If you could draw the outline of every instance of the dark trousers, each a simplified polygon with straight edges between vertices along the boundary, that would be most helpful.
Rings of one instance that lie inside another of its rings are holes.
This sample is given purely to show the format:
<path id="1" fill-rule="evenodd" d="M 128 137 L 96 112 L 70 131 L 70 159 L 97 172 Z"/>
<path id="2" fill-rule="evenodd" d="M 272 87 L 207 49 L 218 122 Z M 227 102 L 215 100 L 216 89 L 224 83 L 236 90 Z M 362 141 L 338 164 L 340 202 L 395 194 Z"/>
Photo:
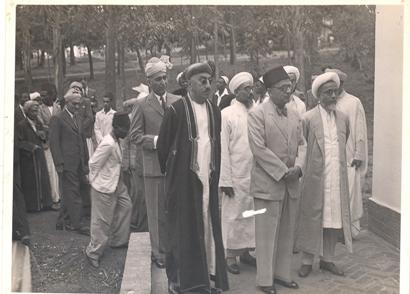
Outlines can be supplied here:
<path id="1" fill-rule="evenodd" d="M 59 174 L 60 186 L 62 193 L 61 205 L 60 213 L 58 217 L 57 223 L 62 225 L 66 224 L 70 224 L 74 229 L 79 229 L 81 226 L 81 221 L 83 205 L 81 193 L 80 189 L 81 177 L 82 177 L 80 172 L 65 171 Z"/>

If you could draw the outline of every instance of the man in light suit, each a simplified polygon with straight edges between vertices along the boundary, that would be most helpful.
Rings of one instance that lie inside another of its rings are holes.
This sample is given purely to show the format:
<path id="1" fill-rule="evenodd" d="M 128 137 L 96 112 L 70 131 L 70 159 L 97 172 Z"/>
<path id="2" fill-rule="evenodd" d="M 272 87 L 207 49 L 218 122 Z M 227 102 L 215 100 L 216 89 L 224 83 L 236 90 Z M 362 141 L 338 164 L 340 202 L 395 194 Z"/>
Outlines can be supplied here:
<path id="1" fill-rule="evenodd" d="M 86 254 L 87 258 L 93 267 L 99 267 L 99 261 L 110 238 L 110 246 L 118 248 L 127 246 L 129 237 L 132 205 L 128 192 L 121 175 L 121 168 L 122 154 L 119 140 L 125 138 L 130 128 L 130 121 L 127 112 L 118 112 L 113 115 L 112 126 L 112 131 L 104 137 L 93 154 L 89 161 L 91 192 L 91 239 L 89 244 L 86 249 Z"/>
<path id="2" fill-rule="evenodd" d="M 299 194 L 299 179 L 301 175 L 303 160 L 305 152 L 303 148 L 304 142 L 299 115 L 294 111 L 285 107 L 291 94 L 292 84 L 285 70 L 280 66 L 270 70 L 262 76 L 269 95 L 269 100 L 265 103 L 256 106 L 249 114 L 248 123 L 249 143 L 254 157 L 251 178 L 251 194 L 254 198 L 255 209 L 267 208 L 266 213 L 256 216 L 255 223 L 257 269 L 257 284 L 263 293 L 276 294 L 275 283 L 294 289 L 298 288 L 298 284 L 292 280 L 291 271 L 292 252 L 294 239 L 294 230 Z"/>
<path id="3" fill-rule="evenodd" d="M 142 151 L 143 163 L 143 173 L 148 222 L 152 251 L 151 260 L 160 268 L 164 268 L 166 237 L 165 233 L 164 192 L 164 176 L 161 172 L 156 149 L 156 144 L 165 109 L 174 102 L 181 98 L 166 92 L 167 86 L 167 81 L 166 64 L 156 57 L 152 57 L 148 62 L 145 68 L 146 77 L 151 91 L 149 95 L 137 101 L 133 109 L 131 117 L 131 127 L 129 136 L 130 142 Z"/>
<path id="4" fill-rule="evenodd" d="M 55 167 L 59 176 L 62 194 L 62 208 L 55 228 L 61 230 L 63 229 L 76 231 L 82 234 L 89 234 L 89 228 L 81 223 L 82 209 L 82 199 L 80 191 L 80 186 L 81 182 L 85 182 L 88 174 L 88 154 L 81 120 L 76 116 L 81 106 L 81 94 L 74 89 L 70 89 L 64 97 L 66 103 L 64 110 L 56 115 L 51 117 L 49 129 L 49 143 Z"/>

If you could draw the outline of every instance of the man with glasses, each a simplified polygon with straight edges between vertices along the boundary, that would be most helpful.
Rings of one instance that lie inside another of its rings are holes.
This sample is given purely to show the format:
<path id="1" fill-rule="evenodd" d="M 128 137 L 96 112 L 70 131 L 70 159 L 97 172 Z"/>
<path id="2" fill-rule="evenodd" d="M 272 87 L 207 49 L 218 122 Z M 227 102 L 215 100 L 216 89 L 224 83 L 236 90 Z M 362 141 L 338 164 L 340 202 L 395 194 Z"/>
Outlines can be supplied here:
<path id="1" fill-rule="evenodd" d="M 166 173 L 166 216 L 167 232 L 169 239 L 166 263 L 166 268 L 169 285 L 169 293 L 202 293 L 213 294 L 220 293 L 219 289 L 226 290 L 228 286 L 219 214 L 219 202 L 218 189 L 220 165 L 220 141 L 221 119 L 220 112 L 217 106 L 208 99 L 211 93 L 211 82 L 212 68 L 206 63 L 197 63 L 188 67 L 186 71 L 186 77 L 188 81 L 188 95 L 173 104 L 168 108 L 161 126 L 158 141 L 158 155 L 162 172 Z M 211 286 L 210 279 L 215 280 L 215 287 Z"/>
<path id="2" fill-rule="evenodd" d="M 263 75 L 263 80 L 269 95 L 269 100 L 255 107 L 250 113 L 248 119 L 248 127 L 250 148 L 253 154 L 253 161 L 250 192 L 254 199 L 255 210 L 266 209 L 266 213 L 256 215 L 255 222 L 257 273 L 257 284 L 262 292 L 270 294 L 276 294 L 275 283 L 286 287 L 296 289 L 299 285 L 292 280 L 291 271 L 292 255 L 294 240 L 294 229 L 299 197 L 299 177 L 301 177 L 304 160 L 304 142 L 299 114 L 292 110 L 285 107 L 292 92 L 292 84 L 287 73 L 281 65 L 270 70 Z"/>
<path id="3" fill-rule="evenodd" d="M 165 268 L 165 247 L 166 243 L 165 226 L 164 195 L 164 176 L 161 172 L 158 160 L 157 151 L 157 141 L 160 127 L 164 114 L 166 108 L 181 97 L 167 93 L 167 65 L 155 56 L 146 63 L 145 71 L 149 86 L 151 90 L 149 95 L 136 102 L 131 115 L 131 125 L 129 137 L 130 144 L 134 146 L 135 150 L 142 150 L 142 155 L 143 167 L 141 172 L 144 179 L 145 197 L 152 251 L 151 258 L 158 268 Z"/>
<path id="4" fill-rule="evenodd" d="M 320 256 L 320 268 L 338 276 L 345 275 L 333 262 L 336 243 L 339 239 L 343 241 L 348 251 L 352 253 L 352 244 L 351 225 L 349 207 L 349 195 L 346 156 L 346 143 L 349 137 L 349 120 L 343 113 L 337 110 L 336 106 L 338 89 L 341 81 L 336 73 L 329 72 L 318 76 L 312 84 L 312 94 L 319 99 L 319 105 L 306 113 L 303 118 L 303 132 L 307 142 L 307 151 L 301 197 L 300 214 L 298 225 L 296 247 L 302 251 L 302 264 L 298 273 L 300 277 L 305 277 L 310 274 L 315 256 Z"/>

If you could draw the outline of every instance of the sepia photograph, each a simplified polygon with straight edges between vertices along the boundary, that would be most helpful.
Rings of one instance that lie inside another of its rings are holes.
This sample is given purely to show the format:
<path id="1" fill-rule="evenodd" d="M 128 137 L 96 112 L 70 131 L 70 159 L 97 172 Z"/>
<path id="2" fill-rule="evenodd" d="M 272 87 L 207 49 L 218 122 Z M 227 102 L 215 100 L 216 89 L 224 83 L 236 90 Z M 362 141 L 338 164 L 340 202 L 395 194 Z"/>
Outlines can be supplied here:
<path id="1" fill-rule="evenodd" d="M 7 34 L 5 97 L 3 152 L 3 183 L 1 205 L 2 256 L 7 257 L 0 292 L 59 293 L 184 294 L 248 294 L 405 293 L 409 288 L 409 237 L 403 233 L 405 204 L 403 200 L 404 116 L 405 4 L 389 5 L 260 5 L 256 3 L 181 5 L 93 3 L 84 5 L 6 1 L 5 17 Z"/>

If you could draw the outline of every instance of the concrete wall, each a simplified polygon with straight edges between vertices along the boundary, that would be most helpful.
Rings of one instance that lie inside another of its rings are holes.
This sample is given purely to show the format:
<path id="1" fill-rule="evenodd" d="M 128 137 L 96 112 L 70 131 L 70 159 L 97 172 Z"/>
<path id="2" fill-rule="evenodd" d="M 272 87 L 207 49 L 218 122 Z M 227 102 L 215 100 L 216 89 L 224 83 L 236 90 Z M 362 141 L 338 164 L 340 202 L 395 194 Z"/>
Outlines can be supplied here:
<path id="1" fill-rule="evenodd" d="M 374 131 L 373 154 L 373 177 L 372 196 L 371 200 L 380 205 L 393 210 L 399 213 L 401 212 L 401 151 L 402 142 L 401 138 L 402 130 L 402 81 L 403 59 L 403 6 L 377 6 L 376 13 L 376 40 L 375 73 Z"/>

